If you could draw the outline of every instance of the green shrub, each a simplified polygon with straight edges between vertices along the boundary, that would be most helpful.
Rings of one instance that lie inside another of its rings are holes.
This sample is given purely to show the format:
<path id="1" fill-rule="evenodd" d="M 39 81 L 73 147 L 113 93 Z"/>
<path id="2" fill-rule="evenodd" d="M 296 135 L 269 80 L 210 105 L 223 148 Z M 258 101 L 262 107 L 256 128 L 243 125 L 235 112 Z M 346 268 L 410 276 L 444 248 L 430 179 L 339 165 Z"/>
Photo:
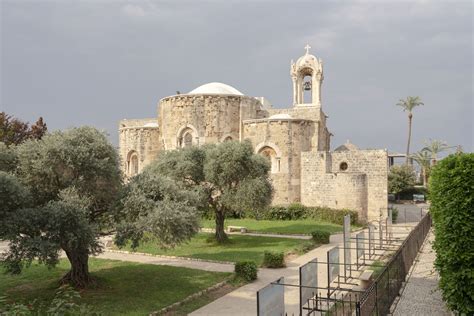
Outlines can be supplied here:
<path id="1" fill-rule="evenodd" d="M 326 231 L 314 231 L 311 233 L 313 241 L 320 244 L 328 244 L 330 240 L 330 233 Z"/>
<path id="2" fill-rule="evenodd" d="M 443 293 L 443 298 L 446 302 L 448 307 L 459 314 L 468 315 L 474 315 L 474 153 L 458 154 L 451 155 L 437 163 L 432 171 L 430 179 L 430 194 L 431 204 L 430 211 L 433 217 L 435 240 L 433 246 L 436 252 L 435 266 L 440 275 L 439 285 Z"/>
<path id="3" fill-rule="evenodd" d="M 392 206 L 388 208 L 392 210 L 392 223 L 396 223 L 398 218 L 399 212 L 397 208 Z"/>
<path id="4" fill-rule="evenodd" d="M 258 270 L 257 265 L 254 261 L 240 261 L 235 264 L 235 270 L 236 276 L 250 282 L 257 279 L 257 274 Z"/>
<path id="5" fill-rule="evenodd" d="M 345 209 L 334 209 L 327 207 L 308 207 L 298 203 L 294 203 L 288 206 L 273 206 L 269 208 L 261 214 L 260 219 L 271 220 L 288 220 L 307 219 L 311 219 L 329 222 L 341 225 L 343 224 L 344 215 L 351 214 L 351 224 L 358 224 L 358 212 Z M 248 212 L 247 216 L 251 215 Z"/>
<path id="6" fill-rule="evenodd" d="M 359 223 L 358 212 L 345 209 L 334 209 L 327 207 L 308 207 L 304 218 L 308 218 L 316 220 L 325 221 L 341 225 L 343 225 L 344 220 L 344 216 L 350 214 L 351 216 L 351 224 L 354 225 Z"/>
<path id="7" fill-rule="evenodd" d="M 265 251 L 264 253 L 263 266 L 269 268 L 280 268 L 285 267 L 284 254 L 283 252 L 275 252 Z"/>

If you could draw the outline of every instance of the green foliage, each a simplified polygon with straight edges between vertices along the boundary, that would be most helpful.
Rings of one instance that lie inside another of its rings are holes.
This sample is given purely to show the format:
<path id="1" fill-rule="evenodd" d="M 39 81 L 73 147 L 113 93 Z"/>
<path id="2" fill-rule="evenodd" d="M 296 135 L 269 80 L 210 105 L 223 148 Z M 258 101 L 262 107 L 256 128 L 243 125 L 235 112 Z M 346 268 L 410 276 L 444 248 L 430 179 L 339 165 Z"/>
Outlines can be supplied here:
<path id="1" fill-rule="evenodd" d="M 351 214 L 351 224 L 358 224 L 358 212 L 345 209 L 334 209 L 327 207 L 308 207 L 298 203 L 294 203 L 287 206 L 272 206 L 260 214 L 260 219 L 269 220 L 287 220 L 310 219 L 329 222 L 341 225 L 343 224 L 344 215 Z"/>
<path id="2" fill-rule="evenodd" d="M 0 239 L 5 237 L 7 232 L 6 231 L 7 221 L 11 215 L 19 209 L 28 205 L 31 199 L 28 191 L 19 181 L 14 175 L 1 171 L 0 170 Z"/>
<path id="3" fill-rule="evenodd" d="M 146 241 L 151 237 L 163 248 L 173 247 L 189 239 L 198 232 L 200 215 L 196 206 L 202 204 L 202 194 L 185 186 L 180 186 L 177 182 L 159 175 L 149 168 L 133 178 L 127 185 L 121 202 L 124 215 L 123 221 L 118 226 L 115 242 L 118 246 L 125 246 L 130 239 L 133 248 L 137 247 L 141 241 Z"/>
<path id="4" fill-rule="evenodd" d="M 402 107 L 404 112 L 405 111 L 412 112 L 415 107 L 419 106 L 424 105 L 424 104 L 419 96 L 409 96 L 405 99 L 400 99 L 397 105 Z"/>
<path id="5" fill-rule="evenodd" d="M 413 187 L 415 183 L 415 175 L 414 171 L 412 167 L 408 165 L 395 165 L 390 168 L 390 171 L 388 177 L 388 187 L 389 193 L 398 194 L 409 189 Z"/>
<path id="6" fill-rule="evenodd" d="M 41 116 L 36 123 L 30 126 L 26 123 L 9 115 L 4 112 L 0 112 L 0 142 L 4 143 L 8 146 L 12 144 L 15 145 L 19 144 L 29 139 L 41 139 L 47 131 L 47 127 L 43 120 Z"/>
<path id="7" fill-rule="evenodd" d="M 8 147 L 5 143 L 1 142 L 0 143 L 0 171 L 11 172 L 16 168 L 17 160 L 17 156 L 14 150 L 15 147 L 12 145 Z"/>
<path id="8" fill-rule="evenodd" d="M 87 259 L 90 254 L 95 254 L 101 251 L 98 240 L 101 234 L 112 228 L 115 214 L 113 206 L 116 201 L 121 185 L 121 175 L 118 165 L 117 153 L 104 134 L 91 127 L 81 127 L 62 132 L 47 134 L 40 140 L 28 140 L 17 146 L 15 150 L 18 156 L 18 164 L 15 170 L 16 176 L 31 194 L 32 202 L 29 208 L 22 208 L 14 211 L 10 210 L 7 218 L 3 237 L 10 241 L 9 250 L 4 257 L 4 264 L 9 272 L 19 273 L 24 266 L 36 258 L 42 263 L 53 266 L 57 263 L 60 250 L 64 250 L 72 265 L 71 272 L 64 281 L 70 282 L 76 286 L 85 286 L 89 282 L 88 278 Z"/>
<path id="9" fill-rule="evenodd" d="M 311 233 L 313 241 L 319 244 L 328 244 L 330 241 L 330 233 L 326 231 L 314 231 Z"/>
<path id="10" fill-rule="evenodd" d="M 427 197 L 428 199 L 429 191 L 427 188 L 421 187 L 412 187 L 403 191 L 398 194 L 398 198 L 401 200 L 413 200 L 413 195 L 418 194 L 424 195 L 426 200 Z"/>
<path id="11" fill-rule="evenodd" d="M 85 304 L 79 304 L 81 297 L 79 293 L 69 286 L 64 285 L 58 289 L 55 296 L 52 301 L 47 304 L 35 300 L 27 304 L 15 302 L 11 302 L 5 297 L 0 297 L 0 314 L 6 316 L 34 316 L 38 315 L 59 316 L 69 316 L 89 315 L 93 316 L 99 314 L 93 311 L 91 307 Z"/>
<path id="12" fill-rule="evenodd" d="M 218 222 L 216 229 L 216 239 L 221 242 L 227 238 L 224 229 L 224 220 L 226 215 L 248 209 L 263 209 L 271 203 L 273 189 L 268 176 L 270 167 L 267 161 L 261 156 L 254 154 L 252 146 L 249 142 L 225 142 L 220 144 L 186 148 L 174 151 L 165 151 L 150 165 L 145 169 L 152 173 L 160 174 L 178 182 L 180 186 L 191 188 L 203 195 L 201 209 L 212 209 Z"/>
<path id="13" fill-rule="evenodd" d="M 257 274 L 258 270 L 257 265 L 254 261 L 240 261 L 235 264 L 235 270 L 236 276 L 237 278 L 241 278 L 249 282 L 257 279 Z"/>
<path id="14" fill-rule="evenodd" d="M 425 141 L 426 148 L 425 146 L 422 150 L 427 152 L 430 153 L 431 157 L 431 161 L 435 164 L 437 159 L 438 154 L 451 148 L 453 148 L 453 146 L 449 146 L 445 141 L 438 140 L 434 140 L 430 139 L 430 141 Z"/>
<path id="15" fill-rule="evenodd" d="M 474 315 L 474 177 L 474 154 L 459 154 L 451 155 L 439 162 L 433 169 L 430 180 L 430 194 L 431 204 L 430 211 L 433 217 L 435 236 L 435 240 L 433 246 L 437 254 L 435 264 L 440 276 L 440 281 L 439 285 L 443 293 L 443 297 L 449 308 L 461 314 Z"/>
<path id="16" fill-rule="evenodd" d="M 265 251 L 264 253 L 263 266 L 269 268 L 280 268 L 285 267 L 284 253 L 282 252 L 277 252 Z"/>

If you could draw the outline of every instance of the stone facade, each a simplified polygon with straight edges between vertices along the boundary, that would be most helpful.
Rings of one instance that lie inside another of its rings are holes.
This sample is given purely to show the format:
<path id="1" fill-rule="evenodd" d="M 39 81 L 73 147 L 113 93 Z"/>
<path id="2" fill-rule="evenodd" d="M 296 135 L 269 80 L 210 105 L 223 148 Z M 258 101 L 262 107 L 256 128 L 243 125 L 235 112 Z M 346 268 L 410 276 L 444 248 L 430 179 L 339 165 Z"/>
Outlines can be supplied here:
<path id="1" fill-rule="evenodd" d="M 334 151 L 330 152 L 330 133 L 326 125 L 326 118 L 321 105 L 321 88 L 323 77 L 322 61 L 309 53 L 308 45 L 305 55 L 299 58 L 296 63 L 291 62 L 290 73 L 293 84 L 293 106 L 285 109 L 274 109 L 266 99 L 246 96 L 234 88 L 220 83 L 212 83 L 201 86 L 188 93 L 165 97 L 158 103 L 158 118 L 138 120 L 122 120 L 119 127 L 120 151 L 123 171 L 128 176 L 132 176 L 139 172 L 158 155 L 161 150 L 171 150 L 188 146 L 197 146 L 208 143 L 218 143 L 231 140 L 240 141 L 247 139 L 251 141 L 255 148 L 255 152 L 268 158 L 271 163 L 271 178 L 275 189 L 274 204 L 288 204 L 294 202 L 300 202 L 309 206 L 327 206 L 337 208 L 347 208 L 359 211 L 361 218 L 366 219 L 376 218 L 381 209 L 387 209 L 387 152 L 383 150 L 361 150 L 349 143 L 339 147 Z M 305 91 L 310 91 L 309 100 L 304 100 Z"/>

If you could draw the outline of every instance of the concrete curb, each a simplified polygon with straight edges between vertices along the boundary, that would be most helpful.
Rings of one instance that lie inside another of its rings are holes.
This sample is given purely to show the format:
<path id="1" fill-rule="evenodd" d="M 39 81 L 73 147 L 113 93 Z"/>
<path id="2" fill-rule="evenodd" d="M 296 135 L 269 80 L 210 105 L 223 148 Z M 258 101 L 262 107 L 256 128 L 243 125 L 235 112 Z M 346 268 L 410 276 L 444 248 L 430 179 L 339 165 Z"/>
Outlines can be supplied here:
<path id="1" fill-rule="evenodd" d="M 212 286 L 191 295 L 178 302 L 172 304 L 163 308 L 160 310 L 152 312 L 148 315 L 152 316 L 155 316 L 163 314 L 170 310 L 179 306 L 191 300 L 199 297 L 207 293 L 220 288 L 227 284 L 230 279 L 231 278 L 229 278 L 225 280 Z"/>
<path id="2" fill-rule="evenodd" d="M 176 256 L 159 255 L 147 253 L 139 252 L 134 252 L 122 250 L 106 249 L 105 248 L 105 252 L 118 253 L 134 255 L 141 255 L 145 256 L 161 258 L 170 259 L 174 259 L 190 261 L 202 262 L 213 263 L 224 264 L 228 264 L 235 265 L 235 263 L 233 262 L 224 261 L 212 260 L 208 260 L 197 258 L 182 257 Z"/>

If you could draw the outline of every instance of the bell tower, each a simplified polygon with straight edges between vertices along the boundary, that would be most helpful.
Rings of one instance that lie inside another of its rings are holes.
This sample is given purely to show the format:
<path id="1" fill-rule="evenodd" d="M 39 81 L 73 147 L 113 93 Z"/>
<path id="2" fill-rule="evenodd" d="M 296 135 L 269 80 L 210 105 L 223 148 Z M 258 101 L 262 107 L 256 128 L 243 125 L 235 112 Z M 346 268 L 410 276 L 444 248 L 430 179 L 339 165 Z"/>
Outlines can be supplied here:
<path id="1" fill-rule="evenodd" d="M 310 106 L 321 107 L 321 87 L 323 79 L 323 71 L 322 60 L 309 53 L 311 46 L 307 45 L 305 46 L 306 54 L 302 56 L 295 62 L 291 61 L 290 73 L 293 85 L 293 106 Z M 310 91 L 309 98 L 305 99 L 305 91 Z"/>

